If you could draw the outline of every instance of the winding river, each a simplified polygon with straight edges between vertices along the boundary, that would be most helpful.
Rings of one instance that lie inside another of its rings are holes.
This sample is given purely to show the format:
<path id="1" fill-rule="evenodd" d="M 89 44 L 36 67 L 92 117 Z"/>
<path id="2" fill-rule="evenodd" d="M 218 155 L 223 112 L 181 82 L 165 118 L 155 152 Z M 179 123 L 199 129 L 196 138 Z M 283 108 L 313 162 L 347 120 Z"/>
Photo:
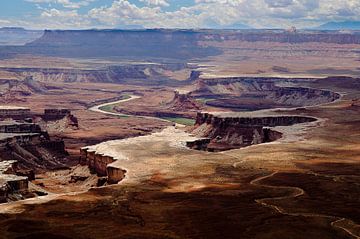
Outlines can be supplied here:
<path id="1" fill-rule="evenodd" d="M 297 187 L 283 186 L 272 186 L 262 182 L 269 178 L 270 178 L 279 173 L 279 171 L 276 171 L 268 175 L 259 177 L 251 181 L 250 184 L 256 186 L 273 189 L 281 189 L 279 190 L 287 189 L 292 191 L 289 195 L 278 197 L 256 199 L 255 202 L 262 206 L 271 208 L 280 214 L 284 215 L 293 216 L 312 217 L 327 218 L 332 220 L 331 225 L 332 227 L 341 229 L 353 238 L 360 239 L 353 227 L 348 225 L 354 225 L 354 222 L 346 218 L 336 216 L 321 214 L 311 213 L 307 213 L 289 212 L 282 208 L 276 205 L 276 203 L 270 203 L 281 200 L 296 198 L 304 195 L 305 191 L 302 189 Z M 130 115 L 106 111 L 102 110 L 101 108 L 115 104 L 119 104 L 133 100 L 139 99 L 142 97 L 135 95 L 130 95 L 130 97 L 125 99 L 120 100 L 95 106 L 90 108 L 89 110 L 95 112 L 116 116 L 130 116 L 149 119 L 153 119 L 172 123 L 174 123 L 170 121 L 162 118 L 146 116 Z M 235 163 L 233 167 L 236 167 Z"/>
<path id="2" fill-rule="evenodd" d="M 172 121 L 157 117 L 146 116 L 136 115 L 131 115 L 113 112 L 102 110 L 104 107 L 113 105 L 118 104 L 142 98 L 142 97 L 135 95 L 129 95 L 129 98 L 124 99 L 115 101 L 113 102 L 105 103 L 91 107 L 89 110 L 94 112 L 101 113 L 114 116 L 123 117 L 136 117 L 140 118 L 157 120 L 165 122 L 173 123 Z"/>

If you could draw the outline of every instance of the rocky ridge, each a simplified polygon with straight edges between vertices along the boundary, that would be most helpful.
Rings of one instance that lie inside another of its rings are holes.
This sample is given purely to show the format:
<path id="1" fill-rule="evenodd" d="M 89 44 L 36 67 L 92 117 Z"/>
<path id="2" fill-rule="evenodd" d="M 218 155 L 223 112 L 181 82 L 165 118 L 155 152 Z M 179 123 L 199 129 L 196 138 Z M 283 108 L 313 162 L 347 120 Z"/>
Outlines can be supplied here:
<path id="1" fill-rule="evenodd" d="M 193 97 L 206 99 L 206 104 L 210 106 L 225 108 L 230 108 L 244 110 L 253 110 L 282 107 L 296 107 L 317 105 L 334 101 L 340 98 L 340 94 L 327 90 L 317 89 L 293 86 L 286 86 L 288 80 L 293 85 L 299 82 L 307 83 L 313 79 L 296 79 L 272 78 L 236 77 L 230 78 L 199 79 L 197 82 L 197 88 L 193 93 Z"/>

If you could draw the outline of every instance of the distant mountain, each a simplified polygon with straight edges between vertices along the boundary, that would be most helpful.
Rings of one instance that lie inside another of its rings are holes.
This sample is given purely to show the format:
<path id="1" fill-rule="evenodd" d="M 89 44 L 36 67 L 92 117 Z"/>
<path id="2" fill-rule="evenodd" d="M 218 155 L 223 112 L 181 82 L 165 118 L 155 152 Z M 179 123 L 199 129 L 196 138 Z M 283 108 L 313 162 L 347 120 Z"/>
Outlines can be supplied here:
<path id="1" fill-rule="evenodd" d="M 223 26 L 224 29 L 252 29 L 254 28 L 250 26 L 245 24 L 240 23 L 236 23 L 234 24 Z"/>
<path id="2" fill-rule="evenodd" d="M 93 30 L 46 30 L 42 37 L 29 43 L 22 47 L 6 48 L 0 49 L 0 56 L 6 52 L 5 56 L 10 52 L 14 53 L 31 54 L 36 54 L 61 57 L 118 57 L 138 59 L 161 58 L 174 59 L 178 60 L 194 58 L 200 58 L 218 54 L 220 51 L 214 47 L 210 47 L 204 46 L 198 43 L 202 34 L 193 30 L 146 29 L 144 30 L 119 30 L 115 29 L 101 30 L 91 29 Z"/>
<path id="3" fill-rule="evenodd" d="M 216 21 L 209 19 L 207 21 L 206 19 L 205 26 L 206 26 L 205 29 L 216 29 L 220 30 L 229 29 L 239 30 L 246 29 L 254 29 L 254 28 L 248 25 L 238 22 L 226 25 L 221 24 Z"/>
<path id="4" fill-rule="evenodd" d="M 315 29 L 324 30 L 360 30 L 360 21 L 343 21 L 341 22 L 329 22 L 319 26 Z"/>
<path id="5" fill-rule="evenodd" d="M 14 45 L 12 46 L 24 45 L 27 43 L 31 42 L 39 38 L 43 35 L 43 31 L 33 30 L 27 30 L 23 28 L 15 27 L 2 27 L 4 28 L 0 28 L 0 45 Z"/>
<path id="6" fill-rule="evenodd" d="M 11 46 L 0 47 L 0 59 L 18 54 L 44 55 L 48 56 L 78 58 L 99 58 L 114 57 L 138 60 L 157 59 L 163 60 L 170 59 L 178 61 L 192 59 L 203 58 L 219 54 L 223 51 L 223 47 L 218 47 L 216 43 L 226 44 L 226 41 L 253 42 L 305 43 L 310 42 L 345 44 L 360 44 L 360 34 L 331 32 L 322 31 L 302 32 L 278 30 L 245 30 L 201 29 L 194 30 L 188 29 L 156 29 L 134 30 L 99 30 L 94 29 L 90 30 L 46 30 L 41 37 L 23 46 Z"/>
<path id="7" fill-rule="evenodd" d="M 20 27 L 2 27 L 1 29 L 0 27 L 0 31 L 6 31 L 4 30 L 11 31 L 26 31 L 24 28 Z"/>

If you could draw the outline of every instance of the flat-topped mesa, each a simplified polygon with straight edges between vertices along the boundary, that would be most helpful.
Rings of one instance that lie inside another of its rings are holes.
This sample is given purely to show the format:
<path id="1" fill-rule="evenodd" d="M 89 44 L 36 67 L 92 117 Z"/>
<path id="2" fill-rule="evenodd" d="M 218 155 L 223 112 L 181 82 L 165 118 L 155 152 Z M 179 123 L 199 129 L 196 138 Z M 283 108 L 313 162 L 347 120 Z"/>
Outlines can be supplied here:
<path id="1" fill-rule="evenodd" d="M 245 147 L 258 144 L 270 142 L 280 139 L 283 134 L 267 127 L 286 126 L 297 124 L 317 121 L 315 118 L 299 116 L 275 116 L 253 117 L 221 117 L 206 113 L 198 113 L 197 116 L 196 123 L 192 132 L 195 135 L 203 138 L 199 140 L 187 143 L 187 146 L 193 149 L 211 151 L 220 151 Z"/>
<path id="2" fill-rule="evenodd" d="M 26 118 L 28 118 L 32 116 L 30 109 L 21 107 L 4 106 L 0 106 L 0 120 L 2 119 L 6 119 L 10 118 L 16 120 L 22 120 Z"/>
<path id="3" fill-rule="evenodd" d="M 45 109 L 44 111 L 44 115 L 42 117 L 44 120 L 49 121 L 54 120 L 58 120 L 63 118 L 71 114 L 71 111 L 67 109 Z"/>
<path id="4" fill-rule="evenodd" d="M 11 134 L 33 134 L 37 133 L 38 134 L 43 133 L 39 125 L 31 123 L 26 123 L 10 121 L 0 122 L 0 133 Z"/>
<path id="5" fill-rule="evenodd" d="M 285 116 L 274 116 L 252 117 L 220 117 L 207 113 L 198 113 L 196 119 L 195 126 L 199 126 L 203 124 L 209 124 L 220 127 L 238 126 L 253 127 L 259 126 L 262 127 L 290 126 L 296 124 L 311 122 L 317 121 L 316 119 L 311 117 L 301 116 L 291 116 L 293 115 Z"/>
<path id="6" fill-rule="evenodd" d="M 14 119 L 12 120 L 31 122 L 38 119 L 41 119 L 47 122 L 50 121 L 66 120 L 66 122 L 69 126 L 77 128 L 78 126 L 78 119 L 73 115 L 69 109 L 45 109 L 43 114 L 37 114 L 33 112 L 28 108 L 13 106 L 0 106 L 0 120 L 9 119 Z"/>
<path id="7" fill-rule="evenodd" d="M 40 116 L 45 122 L 52 121 L 66 120 L 66 124 L 71 127 L 78 128 L 79 126 L 77 117 L 74 116 L 69 109 L 45 109 L 44 112 L 44 114 Z"/>

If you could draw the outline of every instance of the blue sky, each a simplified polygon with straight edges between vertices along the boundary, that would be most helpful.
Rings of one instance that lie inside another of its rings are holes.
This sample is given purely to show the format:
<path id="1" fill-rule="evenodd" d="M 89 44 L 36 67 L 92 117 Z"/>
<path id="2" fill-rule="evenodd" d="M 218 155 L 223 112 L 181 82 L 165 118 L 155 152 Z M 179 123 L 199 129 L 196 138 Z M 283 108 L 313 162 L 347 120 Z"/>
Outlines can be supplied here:
<path id="1" fill-rule="evenodd" d="M 195 28 L 218 27 L 229 27 L 243 24 L 258 28 L 271 27 L 279 27 L 286 28 L 291 26 L 304 27 L 312 27 L 329 21 L 360 20 L 360 0 L 0 0 L 0 26 L 16 26 L 35 29 L 73 29 L 96 28 L 132 28 L 136 27 L 143 28 Z"/>

